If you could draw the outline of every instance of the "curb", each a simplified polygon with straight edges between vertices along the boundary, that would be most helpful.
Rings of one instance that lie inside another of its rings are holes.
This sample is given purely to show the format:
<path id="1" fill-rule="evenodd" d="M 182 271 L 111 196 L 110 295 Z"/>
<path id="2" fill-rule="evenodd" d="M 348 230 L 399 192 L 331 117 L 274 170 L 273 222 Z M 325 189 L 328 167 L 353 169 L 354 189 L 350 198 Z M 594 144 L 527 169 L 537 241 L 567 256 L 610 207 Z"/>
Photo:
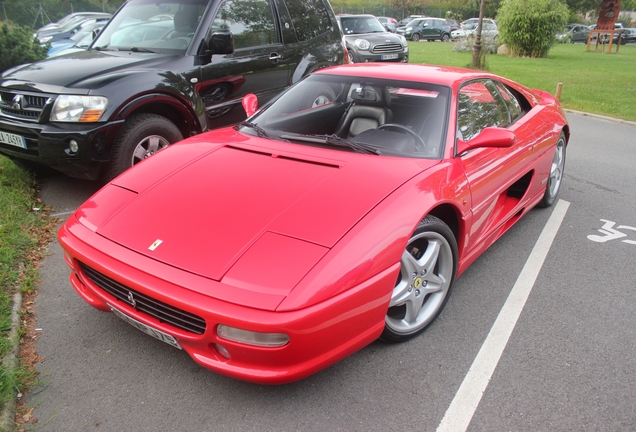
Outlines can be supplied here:
<path id="1" fill-rule="evenodd" d="M 564 109 L 565 112 L 576 114 L 589 117 L 610 121 L 622 123 L 634 126 L 636 126 L 636 122 L 617 118 L 595 114 L 568 109 Z"/>
<path id="2" fill-rule="evenodd" d="M 20 322 L 20 312 L 22 304 L 22 293 L 18 290 L 13 298 L 13 306 L 11 314 L 11 328 L 8 339 L 11 345 L 11 349 L 9 353 L 3 360 L 3 365 L 11 370 L 16 369 L 19 365 L 19 360 L 20 340 L 19 336 Z M 16 402 L 16 398 L 12 397 L 4 406 L 0 415 L 0 431 L 9 431 L 15 429 L 15 422 L 14 422 Z"/>

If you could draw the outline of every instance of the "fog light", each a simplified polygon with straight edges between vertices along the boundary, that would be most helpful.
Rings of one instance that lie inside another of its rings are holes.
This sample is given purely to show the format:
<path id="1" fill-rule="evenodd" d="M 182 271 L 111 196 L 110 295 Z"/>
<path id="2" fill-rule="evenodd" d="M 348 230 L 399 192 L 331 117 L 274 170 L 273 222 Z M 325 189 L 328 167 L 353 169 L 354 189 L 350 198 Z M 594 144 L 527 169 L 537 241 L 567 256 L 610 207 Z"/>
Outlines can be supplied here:
<path id="1" fill-rule="evenodd" d="M 79 147 L 78 143 L 74 140 L 70 140 L 69 143 L 69 149 L 72 153 L 76 153 L 79 149 Z"/>
<path id="2" fill-rule="evenodd" d="M 268 333 L 254 332 L 231 327 L 224 325 L 218 325 L 217 331 L 218 336 L 225 339 L 251 345 L 265 347 L 278 347 L 286 345 L 290 340 L 288 335 L 281 333 Z"/>
<path id="3" fill-rule="evenodd" d="M 231 357 L 227 349 L 221 345 L 219 344 L 214 343 L 213 346 L 216 351 L 224 358 L 229 360 Z"/>

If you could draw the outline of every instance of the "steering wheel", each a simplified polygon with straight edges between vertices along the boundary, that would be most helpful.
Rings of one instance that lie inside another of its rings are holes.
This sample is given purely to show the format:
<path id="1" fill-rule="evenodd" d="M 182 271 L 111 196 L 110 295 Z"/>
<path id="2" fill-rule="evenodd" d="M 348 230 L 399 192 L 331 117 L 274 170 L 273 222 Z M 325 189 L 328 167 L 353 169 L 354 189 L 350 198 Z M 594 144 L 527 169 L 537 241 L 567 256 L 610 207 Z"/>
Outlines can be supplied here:
<path id="1" fill-rule="evenodd" d="M 387 123 L 378 127 L 379 130 L 388 129 L 397 129 L 401 131 L 405 132 L 410 135 L 415 139 L 415 145 L 416 149 L 420 152 L 425 152 L 427 149 L 426 143 L 424 141 L 421 136 L 420 136 L 412 130 L 404 125 L 392 123 Z"/>

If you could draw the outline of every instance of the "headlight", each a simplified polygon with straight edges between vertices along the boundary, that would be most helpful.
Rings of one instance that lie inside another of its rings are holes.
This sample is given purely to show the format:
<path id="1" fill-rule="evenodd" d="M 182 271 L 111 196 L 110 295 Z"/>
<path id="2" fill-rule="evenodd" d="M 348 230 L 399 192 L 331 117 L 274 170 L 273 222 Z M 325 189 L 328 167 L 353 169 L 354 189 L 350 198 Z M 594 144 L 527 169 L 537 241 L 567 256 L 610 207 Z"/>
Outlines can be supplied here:
<path id="1" fill-rule="evenodd" d="M 406 39 L 403 35 L 398 35 L 400 39 L 400 42 L 403 47 L 407 47 L 408 45 L 408 43 Z"/>
<path id="2" fill-rule="evenodd" d="M 108 103 L 107 98 L 99 96 L 88 96 L 60 95 L 56 100 L 51 113 L 50 120 L 64 122 L 98 122 L 106 107 Z"/>
<path id="3" fill-rule="evenodd" d="M 367 50 L 370 48 L 370 44 L 367 40 L 363 39 L 356 39 L 355 42 L 354 42 L 357 48 L 363 50 Z"/>
<path id="4" fill-rule="evenodd" d="M 406 28 L 405 31 L 409 31 L 409 32 L 414 28 L 410 26 Z"/>
<path id="5" fill-rule="evenodd" d="M 221 338 L 246 344 L 251 345 L 265 347 L 278 347 L 286 345 L 290 340 L 288 335 L 281 333 L 268 333 L 254 332 L 240 329 L 220 324 L 217 328 L 217 335 Z"/>

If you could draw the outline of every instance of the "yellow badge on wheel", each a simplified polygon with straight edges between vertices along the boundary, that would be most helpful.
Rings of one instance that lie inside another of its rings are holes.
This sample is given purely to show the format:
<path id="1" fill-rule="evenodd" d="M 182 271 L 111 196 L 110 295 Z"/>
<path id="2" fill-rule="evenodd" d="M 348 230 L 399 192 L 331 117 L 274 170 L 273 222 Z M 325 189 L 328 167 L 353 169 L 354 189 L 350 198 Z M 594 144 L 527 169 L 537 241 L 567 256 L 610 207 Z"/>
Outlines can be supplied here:
<path id="1" fill-rule="evenodd" d="M 419 277 L 415 279 L 413 283 L 414 288 L 419 289 L 421 287 L 423 282 L 421 277 Z"/>

